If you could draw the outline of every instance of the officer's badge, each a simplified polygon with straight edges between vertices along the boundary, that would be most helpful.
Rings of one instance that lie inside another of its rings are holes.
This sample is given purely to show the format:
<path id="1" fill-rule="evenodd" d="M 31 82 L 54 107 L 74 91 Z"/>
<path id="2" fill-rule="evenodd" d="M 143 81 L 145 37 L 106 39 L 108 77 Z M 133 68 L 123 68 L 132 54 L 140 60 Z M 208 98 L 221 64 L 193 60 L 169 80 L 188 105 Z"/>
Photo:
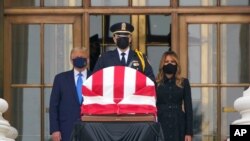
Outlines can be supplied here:
<path id="1" fill-rule="evenodd" d="M 126 30 L 126 23 L 122 23 L 121 28 L 121 30 Z"/>
<path id="2" fill-rule="evenodd" d="M 139 62 L 138 61 L 134 61 L 132 65 L 132 66 L 137 67 L 139 66 Z"/>
<path id="3" fill-rule="evenodd" d="M 139 69 L 140 65 L 138 61 L 137 60 L 133 60 L 133 62 L 132 60 L 128 66 L 137 70 Z"/>

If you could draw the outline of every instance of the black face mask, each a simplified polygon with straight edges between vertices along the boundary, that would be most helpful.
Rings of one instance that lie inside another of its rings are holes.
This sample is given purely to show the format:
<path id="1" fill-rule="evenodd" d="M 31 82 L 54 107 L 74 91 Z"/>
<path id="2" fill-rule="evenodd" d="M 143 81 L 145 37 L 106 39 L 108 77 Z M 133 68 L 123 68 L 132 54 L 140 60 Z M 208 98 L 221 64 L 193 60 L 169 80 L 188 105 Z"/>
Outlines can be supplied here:
<path id="1" fill-rule="evenodd" d="M 177 65 L 174 65 L 170 63 L 171 64 L 164 65 L 163 68 L 163 72 L 166 74 L 175 74 L 177 70 Z"/>
<path id="2" fill-rule="evenodd" d="M 87 64 L 87 59 L 82 57 L 78 57 L 74 59 L 73 58 L 73 63 L 74 67 L 78 68 L 82 68 L 86 66 Z"/>
<path id="3" fill-rule="evenodd" d="M 117 38 L 117 46 L 121 49 L 126 49 L 129 45 L 129 38 L 127 37 L 121 37 Z"/>

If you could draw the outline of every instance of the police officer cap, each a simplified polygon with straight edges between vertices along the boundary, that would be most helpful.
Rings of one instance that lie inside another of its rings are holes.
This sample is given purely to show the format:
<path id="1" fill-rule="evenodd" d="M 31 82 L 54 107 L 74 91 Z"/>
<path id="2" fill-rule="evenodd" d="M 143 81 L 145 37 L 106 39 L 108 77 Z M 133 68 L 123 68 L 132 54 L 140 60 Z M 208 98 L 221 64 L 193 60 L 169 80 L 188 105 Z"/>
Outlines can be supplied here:
<path id="1" fill-rule="evenodd" d="M 122 33 L 127 33 L 131 34 L 133 32 L 134 28 L 131 24 L 124 22 L 120 22 L 122 23 L 117 23 L 113 25 L 110 27 L 110 31 L 114 33 L 112 34 L 116 34 L 119 33 L 117 34 Z"/>

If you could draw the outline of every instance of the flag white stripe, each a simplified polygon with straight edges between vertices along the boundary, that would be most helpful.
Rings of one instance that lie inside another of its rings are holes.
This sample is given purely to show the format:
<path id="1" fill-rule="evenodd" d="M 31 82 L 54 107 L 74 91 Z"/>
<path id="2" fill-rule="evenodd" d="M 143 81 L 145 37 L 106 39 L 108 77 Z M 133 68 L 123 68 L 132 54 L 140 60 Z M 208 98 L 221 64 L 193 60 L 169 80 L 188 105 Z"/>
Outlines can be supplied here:
<path id="1" fill-rule="evenodd" d="M 136 70 L 129 68 L 125 67 L 124 82 L 124 98 L 117 104 L 122 105 L 139 105 L 137 106 L 143 105 L 147 105 L 155 107 L 156 101 L 156 100 L 155 96 L 134 95 L 137 83 L 140 83 L 140 80 L 136 82 Z M 103 87 L 103 96 L 84 96 L 84 105 L 98 104 L 102 105 L 111 104 L 115 104 L 114 99 L 114 77 L 118 77 L 120 75 L 118 74 L 114 74 L 114 68 L 116 67 L 109 67 L 102 70 L 103 72 L 103 78 L 99 79 L 102 81 Z M 83 85 L 87 87 L 90 90 L 92 90 L 93 77 L 91 75 L 84 83 Z M 150 79 L 145 76 L 146 78 L 146 85 L 149 86 L 154 86 L 154 82 Z"/>
<path id="2" fill-rule="evenodd" d="M 98 104 L 102 105 L 109 104 L 115 104 L 113 101 L 113 99 L 107 98 L 106 96 L 106 98 L 102 96 L 85 96 L 84 99 L 84 105 L 93 104 Z"/>
<path id="3" fill-rule="evenodd" d="M 92 76 L 91 76 L 82 84 L 85 86 L 90 90 L 92 90 Z"/>
<path id="4" fill-rule="evenodd" d="M 114 67 L 109 67 L 105 69 L 103 69 L 103 81 L 102 79 L 103 83 L 102 81 L 103 85 L 103 97 L 109 98 L 113 100 L 114 98 Z"/>
<path id="5" fill-rule="evenodd" d="M 131 95 L 131 96 L 124 98 L 121 102 L 117 103 L 120 105 L 125 104 L 140 105 L 148 105 L 155 106 L 156 101 L 155 98 L 156 97 L 151 96 L 147 96 L 135 95 Z"/>
<path id="6" fill-rule="evenodd" d="M 135 88 L 136 82 L 135 78 L 136 80 L 136 71 L 132 69 L 125 68 L 124 88 L 124 96 L 122 97 L 127 97 L 134 94 L 135 92 Z"/>
<path id="7" fill-rule="evenodd" d="M 150 78 L 146 77 L 146 85 L 149 86 L 154 86 L 154 83 Z"/>

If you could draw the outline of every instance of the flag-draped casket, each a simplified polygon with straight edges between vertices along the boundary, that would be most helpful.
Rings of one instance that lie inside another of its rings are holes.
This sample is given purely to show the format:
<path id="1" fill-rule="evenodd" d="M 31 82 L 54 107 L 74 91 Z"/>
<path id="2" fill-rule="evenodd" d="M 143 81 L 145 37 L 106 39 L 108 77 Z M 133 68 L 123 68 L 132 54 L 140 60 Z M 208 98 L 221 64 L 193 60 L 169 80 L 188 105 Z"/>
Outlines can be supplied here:
<path id="1" fill-rule="evenodd" d="M 81 107 L 81 111 L 83 115 L 94 115 L 115 114 L 119 115 L 124 114 L 156 114 L 156 99 L 155 86 L 153 81 L 140 72 L 135 69 L 127 67 L 121 66 L 114 66 L 112 67 L 108 67 L 98 71 L 88 78 L 83 84 L 82 89 L 84 99 L 83 103 Z"/>

